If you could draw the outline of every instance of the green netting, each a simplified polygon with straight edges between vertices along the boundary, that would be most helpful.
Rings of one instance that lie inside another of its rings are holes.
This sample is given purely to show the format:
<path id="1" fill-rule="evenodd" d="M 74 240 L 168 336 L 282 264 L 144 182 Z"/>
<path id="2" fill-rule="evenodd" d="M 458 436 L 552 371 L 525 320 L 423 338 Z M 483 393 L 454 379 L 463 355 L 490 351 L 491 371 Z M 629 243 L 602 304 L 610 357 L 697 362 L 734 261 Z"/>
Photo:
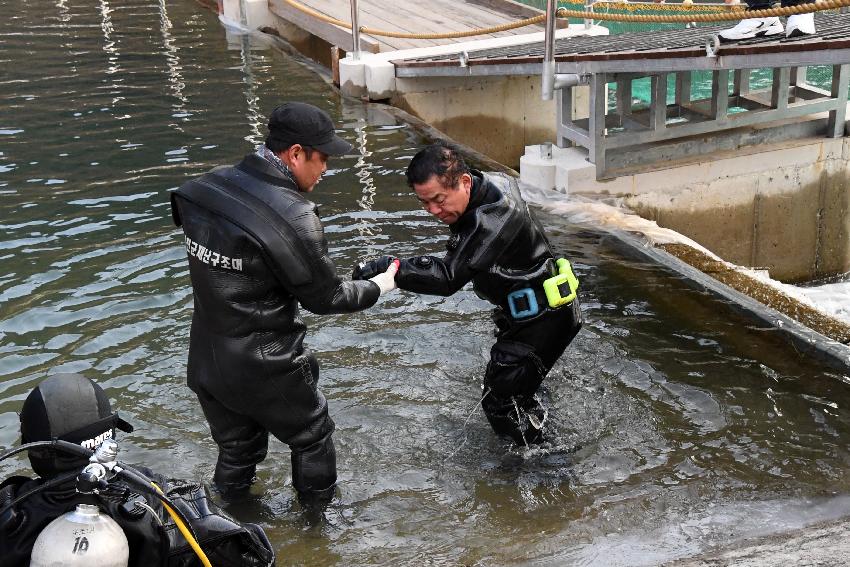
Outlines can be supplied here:
<path id="1" fill-rule="evenodd" d="M 691 76 L 691 100 L 705 99 L 711 97 L 712 77 L 711 71 L 694 71 Z M 832 67 L 828 65 L 808 66 L 806 76 L 808 84 L 830 91 L 832 76 Z M 633 108 L 638 109 L 649 104 L 650 98 L 650 77 L 632 80 L 632 99 Z M 751 91 L 763 90 L 771 88 L 773 75 L 771 67 L 751 70 L 749 85 Z M 668 77 L 667 93 L 668 91 L 667 104 L 675 103 L 675 75 L 671 74 Z M 609 83 L 609 108 L 613 108 L 616 100 L 616 83 Z M 734 78 L 730 72 L 729 83 L 729 92 L 731 92 Z M 732 113 L 742 110 L 732 107 L 728 111 Z"/>

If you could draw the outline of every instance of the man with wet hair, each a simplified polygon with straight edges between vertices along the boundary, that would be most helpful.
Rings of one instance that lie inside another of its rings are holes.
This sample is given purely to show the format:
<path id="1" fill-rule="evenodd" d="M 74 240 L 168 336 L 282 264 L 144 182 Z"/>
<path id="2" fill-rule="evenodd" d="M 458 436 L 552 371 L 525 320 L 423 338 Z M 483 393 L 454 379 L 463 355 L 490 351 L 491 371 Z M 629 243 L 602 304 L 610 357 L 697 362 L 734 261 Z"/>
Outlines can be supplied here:
<path id="1" fill-rule="evenodd" d="M 426 255 L 401 259 L 396 281 L 399 288 L 419 293 L 450 296 L 471 281 L 476 294 L 496 306 L 493 315 L 497 336 L 485 374 L 482 407 L 495 432 L 509 436 L 518 444 L 542 443 L 546 412 L 535 395 L 544 378 L 581 328 L 581 314 L 576 291 L 578 284 L 568 262 L 554 254 L 544 233 L 520 195 L 515 179 L 504 174 L 479 172 L 468 167 L 457 150 L 443 141 L 428 146 L 414 156 L 406 170 L 407 181 L 425 210 L 448 226 L 451 234 L 444 257 Z M 395 260 L 391 255 L 360 264 L 354 271 L 354 279 L 369 278 L 385 270 Z"/>
<path id="2" fill-rule="evenodd" d="M 31 468 L 39 477 L 12 476 L 0 483 L 0 563 L 5 567 L 25 567 L 30 564 L 31 554 L 38 535 L 50 522 L 81 504 L 95 505 L 119 524 L 129 542 L 129 567 L 183 566 L 200 565 L 199 560 L 188 546 L 159 499 L 119 476 L 105 478 L 108 482 L 93 493 L 80 493 L 81 470 L 89 464 L 88 458 L 51 447 L 35 446 L 28 451 Z M 20 412 L 21 444 L 44 444 L 58 439 L 93 451 L 106 440 L 114 440 L 118 430 L 132 433 L 133 427 L 112 410 L 107 395 L 97 383 L 79 374 L 57 374 L 44 379 L 25 399 Z M 209 498 L 202 485 L 166 478 L 146 468 L 135 468 L 156 483 L 189 523 L 201 547 L 213 564 L 219 567 L 267 567 L 275 563 L 275 554 L 263 530 L 255 524 L 241 524 L 223 512 Z M 56 549 L 57 558 L 71 549 Z M 76 556 L 69 556 L 67 564 L 75 563 Z"/>
<path id="3" fill-rule="evenodd" d="M 303 344 L 307 328 L 299 315 L 299 304 L 314 314 L 350 313 L 373 306 L 381 295 L 393 289 L 395 266 L 389 266 L 366 281 L 342 281 L 332 263 L 316 205 L 306 198 L 326 172 L 328 157 L 351 153 L 352 145 L 336 136 L 332 120 L 324 111 L 306 103 L 290 102 L 277 107 L 270 115 L 266 142 L 234 167 L 221 167 L 187 183 L 172 194 L 172 212 L 175 223 L 183 228 L 194 295 L 194 310 L 189 347 L 188 384 L 197 395 L 219 450 L 213 482 L 225 497 L 232 498 L 245 493 L 255 478 L 256 465 L 266 458 L 269 432 L 291 447 L 293 485 L 304 509 L 322 509 L 333 496 L 337 477 L 335 451 L 331 435 L 334 429 L 324 395 L 317 389 L 319 366 L 315 357 Z"/>

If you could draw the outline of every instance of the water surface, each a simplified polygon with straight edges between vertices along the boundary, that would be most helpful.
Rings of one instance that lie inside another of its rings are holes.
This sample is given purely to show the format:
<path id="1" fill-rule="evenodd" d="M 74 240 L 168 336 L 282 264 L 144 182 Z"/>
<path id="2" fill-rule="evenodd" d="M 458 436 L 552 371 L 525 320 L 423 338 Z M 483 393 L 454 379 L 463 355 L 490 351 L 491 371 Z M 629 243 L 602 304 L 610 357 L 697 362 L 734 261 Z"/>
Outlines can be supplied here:
<path id="1" fill-rule="evenodd" d="M 538 211 L 556 247 L 574 260 L 582 285 L 585 328 L 550 375 L 543 395 L 551 408 L 550 444 L 542 450 L 517 450 L 492 434 L 478 407 L 483 369 L 493 340 L 487 305 L 466 289 L 447 299 L 395 293 L 367 312 L 341 316 L 304 315 L 311 330 L 307 340 L 322 362 L 321 384 L 336 424 L 341 493 L 324 526 L 307 528 L 293 499 L 288 450 L 277 441 L 259 472 L 256 502 L 229 509 L 241 519 L 262 523 L 279 553 L 281 565 L 653 565 L 730 540 L 795 526 L 848 512 L 848 379 L 820 366 L 708 295 L 692 290 L 676 276 L 643 261 L 602 230 Z M 361 156 L 336 160 L 313 196 L 321 208 L 333 259 L 345 274 L 359 258 L 386 252 L 402 255 L 441 252 L 446 230 L 418 208 L 401 175 L 410 157 L 426 142 L 414 130 L 378 109 L 342 98 L 314 71 L 258 39 L 227 35 L 215 15 L 189 0 L 25 0 L 9 5 L 0 34 L 0 447 L 19 443 L 17 413 L 26 394 L 48 373 L 74 370 L 97 380 L 137 431 L 122 437 L 122 458 L 175 476 L 209 480 L 216 453 L 198 404 L 184 382 L 192 299 L 181 233 L 171 225 L 167 191 L 215 165 L 236 162 L 264 138 L 264 115 L 284 100 L 305 100 L 330 111 Z M 26 471 L 23 458 L 0 463 L 1 476 Z"/>

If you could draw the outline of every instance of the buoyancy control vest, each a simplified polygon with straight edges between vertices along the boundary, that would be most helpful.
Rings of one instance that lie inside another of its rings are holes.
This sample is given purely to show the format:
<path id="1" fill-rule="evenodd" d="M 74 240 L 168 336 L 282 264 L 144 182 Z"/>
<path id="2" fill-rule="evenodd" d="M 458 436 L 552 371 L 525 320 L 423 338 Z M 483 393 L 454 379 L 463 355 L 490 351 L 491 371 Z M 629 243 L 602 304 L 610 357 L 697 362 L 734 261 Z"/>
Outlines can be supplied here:
<path id="1" fill-rule="evenodd" d="M 507 295 L 514 290 L 530 286 L 542 286 L 542 281 L 556 273 L 555 262 L 546 237 L 522 198 L 515 179 L 507 174 L 472 171 L 473 185 L 467 210 L 450 227 L 451 235 L 446 245 L 447 253 L 443 258 L 427 255 L 402 260 L 396 279 L 399 288 L 420 293 L 449 296 L 471 281 L 476 295 L 502 308 L 507 308 Z"/>
<path id="2" fill-rule="evenodd" d="M 0 509 L 28 491 L 36 492 L 0 516 L 0 562 L 5 567 L 27 567 L 35 540 L 41 531 L 53 520 L 82 503 L 97 505 L 120 526 L 127 538 L 130 550 L 129 567 L 198 567 L 201 563 L 158 500 L 149 495 L 141 495 L 135 488 L 118 481 L 111 481 L 109 491 L 97 496 L 80 494 L 75 490 L 76 482 L 74 478 L 56 486 L 45 487 L 45 481 L 16 476 L 8 479 L 0 485 Z M 227 515 L 211 502 L 205 489 L 201 485 L 168 479 L 141 468 L 157 484 L 190 523 L 199 543 L 215 567 L 256 567 L 274 565 L 275 556 L 270 543 L 260 527 L 249 523 L 241 524 Z"/>
<path id="3" fill-rule="evenodd" d="M 328 255 L 327 244 L 316 206 L 299 192 L 294 182 L 260 156 L 251 153 L 237 166 L 217 168 L 185 184 L 171 194 L 173 222 L 183 228 L 195 301 L 190 351 L 189 378 L 214 355 L 217 367 L 212 371 L 261 376 L 291 368 L 293 359 L 302 353 L 306 328 L 298 313 L 298 303 L 315 314 L 354 312 L 372 306 L 379 298 L 379 287 L 371 281 L 342 281 Z"/>

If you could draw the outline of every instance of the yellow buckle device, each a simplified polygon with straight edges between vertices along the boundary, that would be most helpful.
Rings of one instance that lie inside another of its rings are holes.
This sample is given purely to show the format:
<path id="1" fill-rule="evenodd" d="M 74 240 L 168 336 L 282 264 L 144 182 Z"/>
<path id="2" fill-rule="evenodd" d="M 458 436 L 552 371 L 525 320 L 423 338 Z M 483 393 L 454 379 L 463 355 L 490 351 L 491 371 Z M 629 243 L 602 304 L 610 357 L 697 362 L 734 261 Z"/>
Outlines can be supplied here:
<path id="1" fill-rule="evenodd" d="M 561 258 L 556 261 L 558 268 L 558 274 L 547 279 L 542 283 L 548 304 L 552 308 L 556 308 L 569 303 L 575 299 L 577 290 L 579 286 L 579 282 L 572 270 L 571 264 L 565 258 Z"/>

